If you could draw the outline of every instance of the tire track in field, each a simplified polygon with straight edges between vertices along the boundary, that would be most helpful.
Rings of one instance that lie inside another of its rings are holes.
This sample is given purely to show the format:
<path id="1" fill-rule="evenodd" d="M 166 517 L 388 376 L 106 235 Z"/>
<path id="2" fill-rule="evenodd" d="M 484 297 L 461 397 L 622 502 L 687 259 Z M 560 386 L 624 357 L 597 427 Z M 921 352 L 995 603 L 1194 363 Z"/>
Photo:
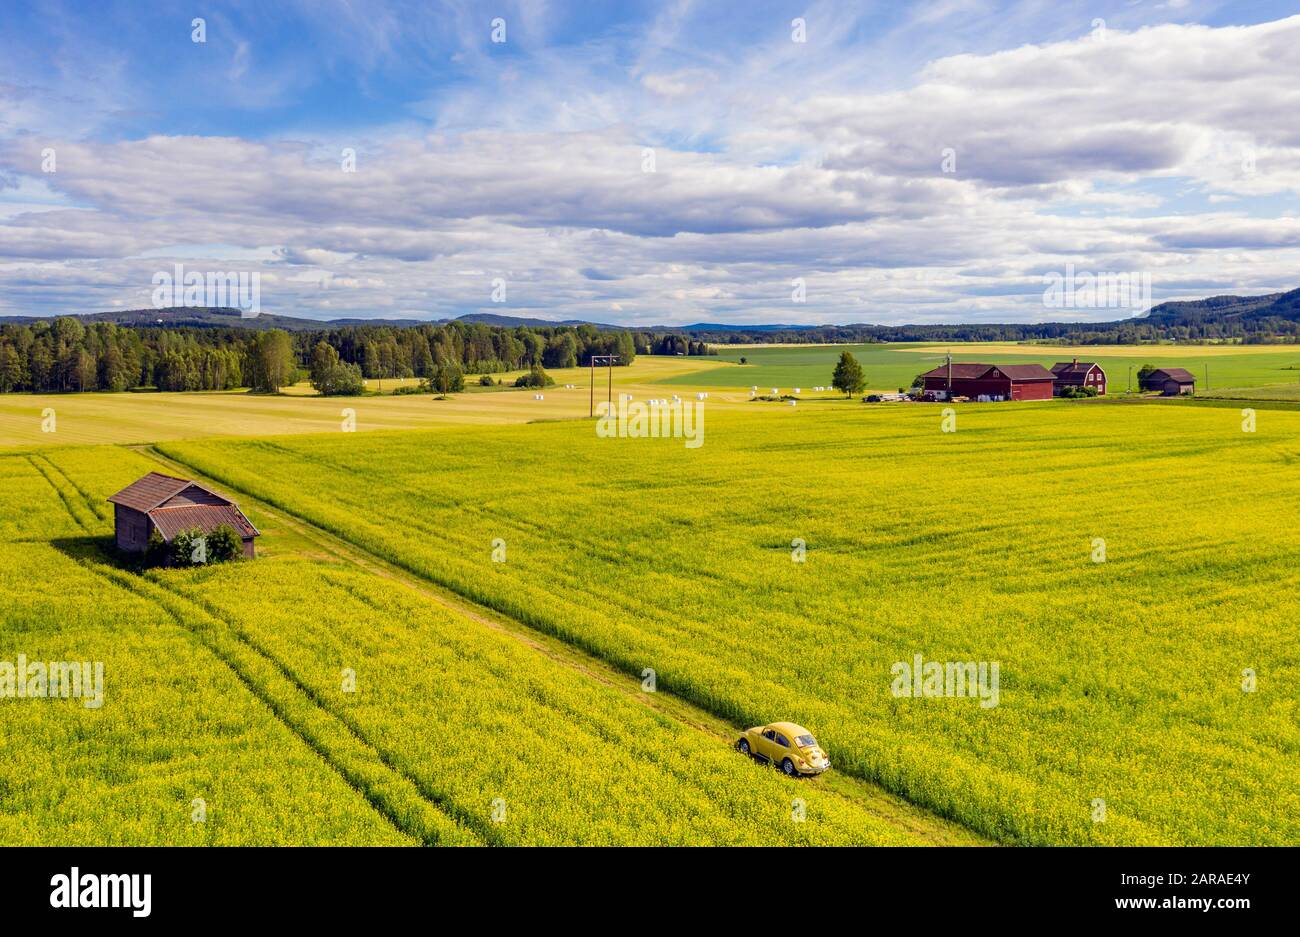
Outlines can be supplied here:
<path id="1" fill-rule="evenodd" d="M 271 665 L 298 692 L 326 714 L 341 723 L 356 740 L 373 751 L 377 761 L 412 785 L 419 796 L 436 809 L 489 843 L 495 843 L 500 839 L 497 831 L 477 817 L 456 807 L 412 773 L 366 734 L 354 720 L 338 711 L 302 680 L 282 661 L 250 636 L 235 619 L 203 599 L 187 595 L 157 580 L 149 580 L 147 585 L 171 596 L 179 602 L 199 608 L 210 619 L 223 623 L 235 640 Z M 177 623 L 198 637 L 271 710 L 273 714 L 321 757 L 355 789 L 359 790 L 376 809 L 384 812 L 365 787 L 360 787 L 336 762 L 327 750 L 312 739 L 306 737 L 278 705 L 225 654 L 199 634 L 177 610 L 144 594 L 143 581 L 135 575 L 122 582 L 116 575 L 105 575 L 103 569 L 86 566 L 93 571 L 162 607 Z M 57 466 L 41 455 L 36 454 L 28 458 L 57 492 L 73 520 L 89 535 L 96 531 L 77 514 L 73 501 L 35 461 L 38 457 L 56 477 L 60 477 L 79 494 L 93 514 L 91 497 Z M 386 817 L 402 831 L 422 839 L 429 845 L 436 845 L 419 833 L 400 826 L 392 815 Z"/>
<path id="2" fill-rule="evenodd" d="M 44 456 L 34 453 L 27 456 L 27 460 L 31 465 L 44 479 L 56 493 L 74 523 L 86 534 L 92 534 L 96 533 L 94 520 L 89 524 L 77 511 L 73 500 L 55 480 L 53 476 L 58 470 Z"/>
<path id="3" fill-rule="evenodd" d="M 654 603 L 630 594 L 619 596 L 594 596 L 586 593 L 579 578 L 570 574 L 560 564 L 548 572 L 552 582 L 564 586 L 568 592 L 567 601 L 589 612 L 606 611 L 612 606 L 631 616 L 651 614 L 658 609 Z M 491 521 L 501 530 L 527 533 L 554 541 L 559 531 L 552 525 L 507 514 L 489 504 L 458 505 L 458 510 L 472 514 L 482 520 Z M 297 462 L 321 466 L 362 482 L 365 477 L 363 470 L 321 454 L 303 452 L 271 440 L 255 440 L 256 447 L 281 458 L 291 458 Z M 654 561 L 664 568 L 704 576 L 718 583 L 726 583 L 725 577 L 697 570 L 684 560 L 670 559 L 665 563 L 657 553 L 634 545 L 625 549 L 632 555 Z M 582 540 L 581 553 L 603 558 L 612 562 L 622 559 L 621 548 L 616 549 L 601 539 Z M 446 535 L 446 530 L 435 523 L 417 516 L 403 517 L 405 525 L 431 539 Z M 366 507 L 348 501 L 346 492 L 339 492 L 336 497 L 340 505 L 355 513 L 368 514 Z M 419 569 L 404 565 L 405 569 L 424 581 L 433 578 Z M 454 593 L 472 601 L 478 601 L 447 583 L 439 583 Z M 667 622 L 660 623 L 684 635 L 688 633 Z M 524 621 L 518 614 L 503 609 L 503 614 Z M 731 644 L 741 648 L 740 638 L 736 638 Z M 284 505 L 276 504 L 283 511 L 289 511 Z M 193 467 L 179 466 L 193 473 Z M 310 524 L 298 514 L 293 516 Z M 371 549 L 358 546 L 369 554 Z M 155 450 L 150 455 L 161 456 Z"/>
<path id="4" fill-rule="evenodd" d="M 544 698 L 544 705 L 567 723 L 581 728 L 605 742 L 618 747 L 627 747 L 627 739 L 613 730 L 587 710 L 573 706 L 564 699 L 548 695 Z M 661 751 L 640 751 L 637 756 L 648 765 L 653 765 L 672 778 L 688 785 L 693 779 L 693 772 L 690 764 Z M 334 574 L 327 572 L 323 576 L 334 586 L 346 592 L 355 600 L 382 614 L 387 610 L 372 597 L 357 590 L 349 583 L 337 581 Z M 598 678 L 595 674 L 578 672 L 582 675 L 590 677 L 610 689 L 618 689 L 615 684 Z M 502 668 L 492 668 L 492 672 L 504 679 L 510 675 Z M 662 714 L 664 710 L 660 707 L 647 706 Z M 569 670 L 578 669 L 574 667 L 565 667 Z M 684 721 L 674 717 L 672 721 Z"/>
<path id="5" fill-rule="evenodd" d="M 272 505 L 233 484 L 208 477 L 195 468 L 159 452 L 150 445 L 129 447 L 174 472 L 238 492 L 242 500 L 320 549 L 326 555 L 355 566 L 412 591 L 477 624 L 501 632 L 551 660 L 628 697 L 666 717 L 730 746 L 739 737 L 740 727 L 666 691 L 642 692 L 640 681 L 581 648 L 479 604 L 452 589 L 440 585 L 411 570 L 383 558 L 277 505 Z M 824 775 L 811 781 L 878 819 L 890 823 L 928 845 L 993 845 L 993 841 L 957 822 L 931 812 L 867 780 L 840 772 Z"/>
<path id="6" fill-rule="evenodd" d="M 221 620 L 212 618 L 201 606 L 157 583 L 98 562 L 88 554 L 76 560 L 84 569 L 162 609 L 175 624 L 190 634 L 232 672 L 238 681 L 295 737 L 303 743 L 400 832 L 430 846 L 483 844 L 482 836 L 466 827 L 423 793 L 417 781 L 395 767 L 372 745 L 352 731 L 345 722 L 323 707 L 275 660 L 236 635 L 228 642 L 222 640 Z"/>
<path id="7" fill-rule="evenodd" d="M 113 516 L 113 512 L 106 507 L 109 502 L 95 499 L 61 466 L 44 454 L 34 454 L 42 459 L 51 470 L 65 481 L 80 496 L 90 514 L 102 522 L 109 522 Z"/>
<path id="8" fill-rule="evenodd" d="M 338 544 L 346 544 L 351 550 L 347 558 L 354 562 L 361 553 L 391 577 L 396 573 L 406 581 L 443 590 L 435 594 L 445 603 L 448 595 L 469 604 L 477 614 L 489 609 L 508 625 L 506 630 L 518 636 L 522 630 L 530 635 L 544 634 L 553 637 L 588 660 L 599 660 L 617 674 L 638 673 L 642 664 L 603 659 L 599 648 L 575 630 L 561 630 L 529 616 L 527 609 L 512 601 L 492 605 L 490 596 L 475 593 L 449 576 L 439 577 L 419 563 L 385 558 L 355 539 L 347 539 L 328 524 L 309 520 L 279 501 L 258 496 L 231 479 L 217 479 L 216 484 L 240 492 L 251 501 L 274 508 L 280 515 L 301 522 L 294 529 L 303 534 L 309 528 L 318 540 L 320 536 L 330 537 L 335 544 L 334 554 L 340 555 Z M 552 568 L 546 574 L 567 588 L 566 600 L 586 611 L 606 610 L 613 605 L 630 615 L 643 614 L 643 608 L 653 608 L 629 595 L 613 603 L 586 594 L 579 580 Z M 130 447 L 168 466 L 169 471 L 205 478 L 199 469 L 164 455 L 153 446 L 141 445 Z M 281 455 L 296 455 L 295 451 L 273 442 L 258 440 L 256 447 Z M 402 520 L 414 529 L 433 535 L 440 530 L 413 516 Z M 334 468 L 335 463 L 323 457 L 304 454 L 301 462 Z M 341 506 L 356 513 L 365 513 L 363 508 L 348 501 L 345 493 L 339 493 L 338 499 Z M 362 472 L 348 466 L 344 472 L 360 479 Z M 726 640 L 740 648 L 739 638 Z M 661 691 L 671 691 L 670 687 L 661 687 Z"/>
<path id="9" fill-rule="evenodd" d="M 351 735 L 372 751 L 381 764 L 410 782 L 424 799 L 491 845 L 505 845 L 496 829 L 485 819 L 455 805 L 402 764 L 402 759 L 395 756 L 370 737 L 369 733 L 348 713 L 339 711 L 333 703 L 299 677 L 284 661 L 249 634 L 234 616 L 202 597 L 190 595 L 158 580 L 150 580 L 150 584 L 183 602 L 201 609 L 208 617 L 224 624 L 234 639 L 271 664 L 288 683 L 315 706 L 346 728 Z"/>

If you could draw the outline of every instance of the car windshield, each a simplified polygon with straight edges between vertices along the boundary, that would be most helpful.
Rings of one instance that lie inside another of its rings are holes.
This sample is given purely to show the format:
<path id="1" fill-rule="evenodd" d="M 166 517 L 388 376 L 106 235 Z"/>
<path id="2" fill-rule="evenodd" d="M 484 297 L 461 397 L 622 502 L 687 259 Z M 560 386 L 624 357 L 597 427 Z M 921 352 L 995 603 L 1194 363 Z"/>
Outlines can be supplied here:
<path id="1" fill-rule="evenodd" d="M 803 735 L 796 738 L 796 743 L 802 748 L 816 747 L 816 740 L 810 735 Z"/>

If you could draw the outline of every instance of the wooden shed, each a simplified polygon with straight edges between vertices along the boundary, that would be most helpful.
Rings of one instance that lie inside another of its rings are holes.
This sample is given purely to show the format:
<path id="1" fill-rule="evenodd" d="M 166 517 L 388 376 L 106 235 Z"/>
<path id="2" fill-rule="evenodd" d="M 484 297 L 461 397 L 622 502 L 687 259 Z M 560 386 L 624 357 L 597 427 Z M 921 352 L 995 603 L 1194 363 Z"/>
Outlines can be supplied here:
<path id="1" fill-rule="evenodd" d="M 1158 392 L 1165 396 L 1176 396 L 1184 394 L 1194 394 L 1195 378 L 1190 372 L 1182 368 L 1162 368 L 1150 372 L 1141 379 L 1141 389 L 1150 392 Z"/>
<path id="2" fill-rule="evenodd" d="M 244 557 L 255 557 L 254 538 L 261 535 L 234 502 L 191 480 L 151 472 L 107 499 L 115 505 L 115 531 L 117 548 L 130 552 L 144 552 L 155 529 L 167 544 L 180 532 L 197 529 L 207 534 L 223 525 L 231 527 L 241 539 Z"/>

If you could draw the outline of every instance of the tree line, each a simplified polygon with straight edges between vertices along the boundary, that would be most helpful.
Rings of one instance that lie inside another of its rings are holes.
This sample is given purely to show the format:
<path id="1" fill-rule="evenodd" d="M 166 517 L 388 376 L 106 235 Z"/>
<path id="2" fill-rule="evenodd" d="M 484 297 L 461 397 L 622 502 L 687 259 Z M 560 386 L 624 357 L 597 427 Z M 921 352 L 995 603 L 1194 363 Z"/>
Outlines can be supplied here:
<path id="1" fill-rule="evenodd" d="M 120 391 L 146 385 L 162 390 L 219 390 L 244 386 L 248 366 L 247 336 L 236 337 L 230 330 L 221 330 L 221 334 L 201 335 L 195 330 L 144 330 L 107 323 L 84 324 L 73 316 L 29 323 L 0 325 L 0 392 L 25 391 L 52 392 L 105 390 Z"/>
<path id="2" fill-rule="evenodd" d="M 587 366 L 593 355 L 617 355 L 620 367 L 630 364 L 638 353 L 644 353 L 709 354 L 704 342 L 664 343 L 662 336 L 624 331 L 602 331 L 591 325 L 507 327 L 457 322 L 404 327 L 353 325 L 292 332 L 232 327 L 159 327 L 83 321 L 72 316 L 0 325 L 0 392 L 68 392 L 149 389 L 172 391 L 223 390 L 245 387 L 271 393 L 300 380 L 321 376 L 337 393 L 354 392 L 357 383 L 365 379 L 420 378 L 436 384 L 440 372 L 481 375 L 510 371 Z"/>

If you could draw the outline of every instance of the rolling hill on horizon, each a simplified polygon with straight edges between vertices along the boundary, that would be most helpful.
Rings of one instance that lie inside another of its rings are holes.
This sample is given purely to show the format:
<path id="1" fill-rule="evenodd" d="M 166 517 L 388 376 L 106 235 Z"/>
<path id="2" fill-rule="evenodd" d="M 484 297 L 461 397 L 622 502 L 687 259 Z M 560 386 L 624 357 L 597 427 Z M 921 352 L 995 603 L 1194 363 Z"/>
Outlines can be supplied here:
<path id="1" fill-rule="evenodd" d="M 659 333 L 789 333 L 829 331 L 887 331 L 910 326 L 884 326 L 868 323 L 806 325 L 701 323 L 682 325 L 627 326 L 576 319 L 557 320 L 490 313 L 470 313 L 449 319 L 373 318 L 351 317 L 325 320 L 266 313 L 245 317 L 238 308 L 227 307 L 168 307 L 67 314 L 84 322 L 106 322 L 135 327 L 169 327 L 281 329 L 293 332 L 359 326 L 399 328 L 443 324 L 454 321 L 505 328 L 526 327 L 575 327 L 587 324 L 601 330 Z M 1261 322 L 1265 320 L 1300 321 L 1300 287 L 1289 291 L 1254 296 L 1220 295 L 1197 300 L 1176 300 L 1157 304 L 1144 316 L 1101 322 L 979 324 L 984 328 L 1021 328 L 1029 332 L 1046 327 L 1083 331 L 1102 331 L 1139 322 L 1163 328 Z M 45 316 L 0 316 L 0 324 L 30 324 L 50 318 Z M 925 329 L 970 328 L 970 324 L 950 323 L 920 327 Z"/>

